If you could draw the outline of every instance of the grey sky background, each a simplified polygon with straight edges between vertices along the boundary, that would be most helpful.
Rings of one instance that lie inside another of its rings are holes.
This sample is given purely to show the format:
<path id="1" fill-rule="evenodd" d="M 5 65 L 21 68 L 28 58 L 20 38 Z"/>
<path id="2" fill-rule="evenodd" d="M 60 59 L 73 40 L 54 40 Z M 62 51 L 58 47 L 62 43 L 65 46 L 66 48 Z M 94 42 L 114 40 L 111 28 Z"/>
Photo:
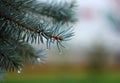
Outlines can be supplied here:
<path id="1" fill-rule="evenodd" d="M 55 54 L 55 53 L 57 53 L 52 50 L 50 50 L 50 52 L 48 56 L 48 62 L 63 62 L 63 63 L 68 61 L 73 62 L 84 62 L 86 56 L 79 54 L 79 51 L 80 49 L 84 48 L 88 48 L 92 46 L 96 43 L 98 42 L 99 44 L 100 42 L 103 43 L 106 47 L 107 49 L 112 50 L 116 50 L 120 48 L 120 33 L 116 33 L 115 29 L 114 31 L 115 26 L 107 19 L 107 15 L 110 14 L 112 14 L 117 17 L 116 18 L 120 17 L 118 14 L 117 10 L 115 10 L 116 4 L 115 2 L 114 4 L 114 0 L 76 0 L 77 4 L 77 7 L 75 11 L 77 12 L 76 18 L 77 16 L 78 20 L 78 23 L 77 21 L 75 25 L 74 23 L 74 35 L 71 40 L 67 42 L 69 44 L 68 48 L 69 47 L 76 51 L 77 49 L 78 51 L 78 52 L 76 52 L 72 55 L 62 56 L 56 55 L 59 53 Z M 43 0 L 41 1 L 45 1 L 49 2 L 51 0 Z M 61 1 L 65 1 L 65 0 L 57 0 L 58 2 Z M 39 46 L 37 44 L 35 47 L 39 48 Z M 71 0 L 67 0 L 66 1 L 70 1 Z"/>
<path id="2" fill-rule="evenodd" d="M 113 13 L 114 11 L 111 6 L 113 6 L 113 4 L 109 1 L 111 0 L 77 0 L 78 4 L 78 16 L 79 22 L 74 26 L 75 28 L 75 35 L 72 40 L 73 46 L 74 44 L 79 45 L 81 43 L 83 45 L 92 45 L 92 43 L 93 43 L 98 40 L 98 41 L 102 40 L 107 44 L 109 45 L 107 46 L 115 46 L 115 44 L 120 45 L 119 40 L 120 42 L 120 34 L 117 34 L 114 30 L 113 32 L 114 25 L 110 24 L 111 23 L 107 20 L 106 15 L 109 13 Z M 88 18 L 86 17 L 86 13 L 89 12 L 90 14 Z"/>

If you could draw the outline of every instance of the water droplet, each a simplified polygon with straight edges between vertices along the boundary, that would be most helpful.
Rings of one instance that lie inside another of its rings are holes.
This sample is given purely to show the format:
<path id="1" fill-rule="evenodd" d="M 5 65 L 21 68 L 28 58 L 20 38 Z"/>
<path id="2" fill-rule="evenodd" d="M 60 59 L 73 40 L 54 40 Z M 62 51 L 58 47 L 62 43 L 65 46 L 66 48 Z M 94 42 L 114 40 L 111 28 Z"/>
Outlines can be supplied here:
<path id="1" fill-rule="evenodd" d="M 16 72 L 19 74 L 22 72 L 22 68 L 18 68 L 20 69 Z"/>
<path id="2" fill-rule="evenodd" d="M 22 72 L 19 70 L 16 72 L 19 74 Z"/>
<path id="3" fill-rule="evenodd" d="M 38 57 L 37 60 L 39 62 L 42 60 Z"/>

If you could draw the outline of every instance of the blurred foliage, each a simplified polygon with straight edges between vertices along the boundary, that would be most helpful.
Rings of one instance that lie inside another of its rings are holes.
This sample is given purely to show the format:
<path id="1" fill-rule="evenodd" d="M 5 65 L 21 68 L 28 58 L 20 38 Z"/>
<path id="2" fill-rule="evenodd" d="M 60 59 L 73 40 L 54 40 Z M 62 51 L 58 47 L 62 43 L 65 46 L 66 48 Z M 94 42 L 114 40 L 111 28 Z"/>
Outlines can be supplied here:
<path id="1" fill-rule="evenodd" d="M 102 70 L 104 70 L 107 65 L 108 52 L 107 51 L 105 48 L 106 47 L 102 44 L 95 44 L 91 49 L 90 54 L 89 52 L 88 64 L 90 71 L 91 72 L 96 73 L 99 74 L 97 73 L 101 74 Z"/>

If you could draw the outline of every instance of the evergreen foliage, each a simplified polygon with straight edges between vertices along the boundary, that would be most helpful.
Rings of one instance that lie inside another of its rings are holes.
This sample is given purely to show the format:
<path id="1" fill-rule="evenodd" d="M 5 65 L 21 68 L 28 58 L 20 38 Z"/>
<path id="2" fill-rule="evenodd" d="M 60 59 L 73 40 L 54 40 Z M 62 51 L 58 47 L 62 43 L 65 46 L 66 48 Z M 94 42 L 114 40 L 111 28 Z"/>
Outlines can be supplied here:
<path id="1" fill-rule="evenodd" d="M 64 2 L 66 3 L 61 2 L 59 3 L 56 1 L 52 1 L 48 3 L 36 1 L 37 0 L 0 0 L 0 69 L 6 71 L 10 71 L 21 70 L 21 69 L 26 62 L 36 62 L 36 60 L 44 60 L 44 55 L 43 50 L 41 50 L 37 52 L 36 51 L 30 44 L 33 43 L 39 43 L 37 44 L 44 43 L 44 41 L 49 49 L 51 43 L 56 43 L 59 50 L 63 45 L 61 44 L 65 41 L 69 40 L 73 34 L 72 30 L 69 25 L 71 25 L 71 23 L 76 21 L 75 17 L 74 16 L 74 7 L 75 7 L 74 3 L 70 3 Z"/>

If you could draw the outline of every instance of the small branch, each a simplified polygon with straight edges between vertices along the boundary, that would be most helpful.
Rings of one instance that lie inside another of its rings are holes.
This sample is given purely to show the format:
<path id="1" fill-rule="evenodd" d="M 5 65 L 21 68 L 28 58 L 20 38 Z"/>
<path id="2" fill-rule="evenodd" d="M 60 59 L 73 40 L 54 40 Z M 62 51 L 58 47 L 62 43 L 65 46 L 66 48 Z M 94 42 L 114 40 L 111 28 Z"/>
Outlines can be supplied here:
<path id="1" fill-rule="evenodd" d="M 26 25 L 24 23 L 17 20 L 11 17 L 4 14 L 0 12 L 0 17 L 2 17 L 15 23 L 19 25 L 20 26 L 21 26 L 26 29 L 32 31 L 36 33 L 40 33 L 43 32 L 44 34 L 44 29 L 39 30 L 41 29 L 36 29 Z M 60 36 L 58 36 L 50 34 L 49 37 L 54 39 L 57 40 L 62 40 L 64 39 Z"/>
<path id="2" fill-rule="evenodd" d="M 56 40 L 63 40 L 62 36 L 51 35 L 51 39 L 52 38 Z"/>
<path id="3" fill-rule="evenodd" d="M 38 33 L 42 30 L 37 29 L 33 29 L 33 28 L 24 24 L 24 23 L 14 19 L 11 17 L 4 14 L 0 12 L 0 17 L 4 17 L 4 18 L 13 22 L 19 25 L 20 26 L 24 27 L 25 29 Z"/>
<path id="4" fill-rule="evenodd" d="M 16 68 L 18 68 L 16 67 L 20 64 L 12 60 L 9 56 L 4 54 L 5 53 L 0 52 L 0 55 L 4 57 L 5 59 L 6 60 L 11 61 Z M 7 68 L 7 70 L 8 70 L 8 69 Z"/>
<path id="5" fill-rule="evenodd" d="M 52 9 L 53 11 L 53 6 L 48 4 L 43 3 L 42 3 L 38 5 L 45 4 L 46 5 L 46 6 L 45 6 L 41 6 L 41 9 L 37 9 L 39 10 L 35 9 L 37 8 L 31 7 L 30 6 L 26 4 L 27 5 L 23 5 L 21 3 L 19 6 L 13 3 L 9 2 L 11 1 L 5 0 L 0 0 L 6 5 L 7 7 L 7 5 L 12 7 L 16 10 L 20 10 L 28 11 L 43 15 L 44 16 L 51 17 L 55 19 L 55 20 L 59 22 L 60 21 L 68 22 L 72 22 L 73 21 L 71 17 L 68 16 L 68 13 L 65 14 L 67 15 L 62 14 L 61 11 L 63 11 L 65 13 L 64 11 L 68 11 L 63 8 L 65 7 L 60 7 L 60 9 L 58 5 L 56 11 L 55 8 L 53 13 Z M 70 9 L 74 7 L 74 6 L 73 2 L 70 6 L 70 7 L 67 8 L 71 8 Z M 22 9 L 19 8 L 20 5 L 21 8 L 21 5 L 22 5 Z M 56 15 L 59 13 L 61 15 Z M 72 12 L 71 10 L 70 14 Z M 47 7 L 47 8 L 44 7 L 46 7 L 47 5 Z M 46 9 L 47 9 L 48 10 L 44 10 Z M 48 7 L 47 4 L 48 5 L 49 5 Z"/>

